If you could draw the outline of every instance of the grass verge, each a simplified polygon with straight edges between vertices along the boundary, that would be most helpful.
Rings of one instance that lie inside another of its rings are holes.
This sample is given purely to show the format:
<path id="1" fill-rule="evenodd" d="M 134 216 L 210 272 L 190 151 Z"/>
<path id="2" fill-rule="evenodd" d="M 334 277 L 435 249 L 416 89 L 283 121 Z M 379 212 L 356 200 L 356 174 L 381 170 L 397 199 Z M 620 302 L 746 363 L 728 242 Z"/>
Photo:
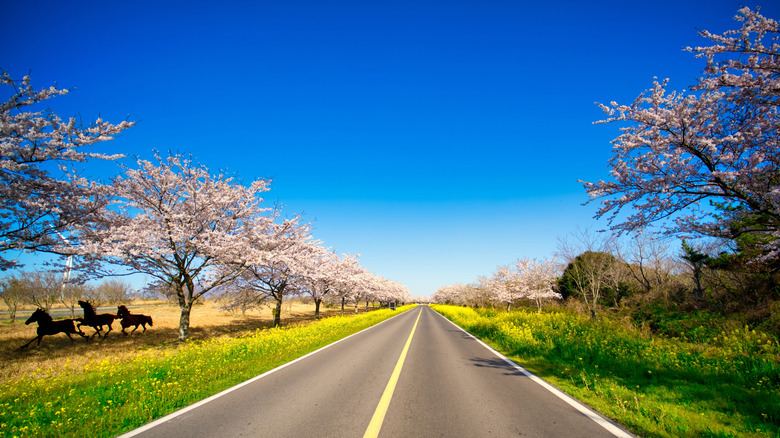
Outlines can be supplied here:
<path id="1" fill-rule="evenodd" d="M 106 359 L 71 370 L 42 370 L 35 376 L 0 383 L 0 436 L 75 436 L 110 437 L 130 430 L 218 392 L 398 314 L 399 311 L 379 310 L 357 316 L 331 317 L 310 324 L 258 331 L 239 337 L 222 337 L 205 341 L 194 341 L 175 346 L 152 348 L 141 352 L 131 359 Z M 405 306 L 398 310 L 404 311 L 414 306 Z"/>
<path id="2" fill-rule="evenodd" d="M 780 347 L 776 339 L 763 333 L 742 329 L 721 332 L 711 338 L 694 341 L 684 338 L 671 339 L 652 336 L 621 323 L 604 318 L 597 321 L 566 313 L 505 312 L 436 305 L 435 310 L 536 374 L 641 436 L 664 437 L 779 437 L 780 432 Z"/>

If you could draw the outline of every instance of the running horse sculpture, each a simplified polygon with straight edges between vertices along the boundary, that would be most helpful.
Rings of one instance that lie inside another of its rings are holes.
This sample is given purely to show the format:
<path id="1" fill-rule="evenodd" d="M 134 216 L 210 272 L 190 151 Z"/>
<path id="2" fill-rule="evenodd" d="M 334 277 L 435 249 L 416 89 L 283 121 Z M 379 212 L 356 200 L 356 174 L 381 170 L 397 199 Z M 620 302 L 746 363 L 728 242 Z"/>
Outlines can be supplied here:
<path id="1" fill-rule="evenodd" d="M 39 346 L 43 337 L 47 335 L 52 335 L 60 333 L 65 333 L 72 342 L 71 334 L 77 334 L 85 338 L 88 343 L 89 337 L 79 329 L 76 328 L 75 321 L 72 319 L 54 321 L 52 317 L 47 312 L 39 307 L 24 324 L 28 325 L 33 322 L 38 322 L 37 336 L 29 342 L 21 347 L 20 350 L 25 348 L 37 339 Z"/>
<path id="2" fill-rule="evenodd" d="M 77 318 L 78 324 L 79 331 L 82 325 L 93 327 L 96 331 L 92 336 L 96 334 L 100 337 L 103 326 L 108 326 L 108 329 L 103 336 L 107 336 L 112 329 L 113 322 L 117 317 L 111 314 L 96 314 L 94 307 L 89 301 L 80 301 L 77 303 L 82 307 L 84 314 L 84 318 Z"/>
<path id="3" fill-rule="evenodd" d="M 136 326 L 130 333 L 131 335 L 140 325 L 145 333 L 146 329 L 146 324 L 153 327 L 153 322 L 151 316 L 140 314 L 132 314 L 123 304 L 118 307 L 117 317 L 121 318 L 122 334 L 129 335 L 125 331 L 125 329 L 131 326 Z"/>

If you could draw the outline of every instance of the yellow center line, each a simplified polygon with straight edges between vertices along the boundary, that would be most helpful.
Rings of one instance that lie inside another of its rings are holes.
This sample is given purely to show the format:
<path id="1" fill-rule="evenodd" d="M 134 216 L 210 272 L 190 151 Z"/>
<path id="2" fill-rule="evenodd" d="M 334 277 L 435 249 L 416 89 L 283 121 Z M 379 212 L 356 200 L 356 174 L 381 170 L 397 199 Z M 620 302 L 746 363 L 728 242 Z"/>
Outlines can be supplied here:
<path id="1" fill-rule="evenodd" d="M 382 396 L 363 438 L 374 438 L 378 437 L 382 424 L 386 414 L 405 360 L 405 359 L 419 320 L 422 310 L 422 306 L 408 339 Z"/>

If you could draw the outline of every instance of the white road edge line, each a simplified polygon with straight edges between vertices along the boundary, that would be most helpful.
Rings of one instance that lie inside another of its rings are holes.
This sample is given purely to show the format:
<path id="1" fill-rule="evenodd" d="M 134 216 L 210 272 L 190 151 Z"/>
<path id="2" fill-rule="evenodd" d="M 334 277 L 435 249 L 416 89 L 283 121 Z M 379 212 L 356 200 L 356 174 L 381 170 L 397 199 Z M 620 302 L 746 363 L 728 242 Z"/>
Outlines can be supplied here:
<path id="1" fill-rule="evenodd" d="M 171 413 L 158 419 L 116 437 L 117 438 L 129 438 L 134 437 L 161 424 L 171 420 L 210 402 L 261 379 L 282 369 L 294 364 L 330 347 L 382 324 L 406 313 L 406 311 L 402 313 L 387 319 L 353 334 L 320 348 L 307 354 L 263 373 L 250 379 L 222 391 Z"/>
<path id="2" fill-rule="evenodd" d="M 561 391 L 508 358 L 484 342 L 439 313 L 435 313 L 475 340 L 488 350 L 514 368 L 580 412 L 617 437 L 624 438 L 635 438 L 630 434 L 618 427 L 613 423 L 575 399 Z"/>

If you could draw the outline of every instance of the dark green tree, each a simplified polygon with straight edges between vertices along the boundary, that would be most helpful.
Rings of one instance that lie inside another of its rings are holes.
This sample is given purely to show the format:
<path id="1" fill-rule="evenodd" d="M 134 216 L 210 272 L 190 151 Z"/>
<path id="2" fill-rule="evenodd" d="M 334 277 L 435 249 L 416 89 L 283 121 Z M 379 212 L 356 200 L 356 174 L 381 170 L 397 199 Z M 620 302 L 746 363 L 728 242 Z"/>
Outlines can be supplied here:
<path id="1" fill-rule="evenodd" d="M 616 258 L 611 254 L 604 252 L 587 251 L 574 258 L 569 264 L 558 281 L 558 291 L 564 298 L 575 296 L 582 298 L 589 310 L 592 318 L 596 318 L 596 309 L 603 294 L 609 286 L 610 278 L 616 263 Z"/>
<path id="2" fill-rule="evenodd" d="M 682 247 L 683 251 L 682 258 L 690 267 L 694 283 L 694 292 L 696 297 L 700 299 L 703 297 L 703 292 L 704 288 L 702 282 L 704 271 L 710 260 L 709 256 L 700 252 L 689 244 L 686 240 L 682 240 Z"/>

